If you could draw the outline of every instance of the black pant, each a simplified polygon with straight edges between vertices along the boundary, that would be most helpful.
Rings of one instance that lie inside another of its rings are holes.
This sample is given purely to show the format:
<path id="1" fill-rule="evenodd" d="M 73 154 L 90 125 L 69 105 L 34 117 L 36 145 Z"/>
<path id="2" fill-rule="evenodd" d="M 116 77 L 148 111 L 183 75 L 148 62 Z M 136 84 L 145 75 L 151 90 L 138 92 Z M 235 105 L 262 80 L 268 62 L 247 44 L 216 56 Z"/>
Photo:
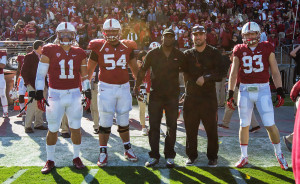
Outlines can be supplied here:
<path id="1" fill-rule="evenodd" d="M 187 156 L 191 159 L 196 159 L 198 156 L 197 145 L 197 139 L 200 121 L 201 119 L 204 126 L 207 136 L 208 141 L 207 144 L 207 156 L 209 160 L 219 158 L 217 157 L 219 147 L 218 143 L 217 120 L 217 99 L 203 99 L 201 102 L 198 97 L 198 99 L 187 96 L 184 102 L 183 114 L 186 131 L 186 152 Z"/>
<path id="2" fill-rule="evenodd" d="M 151 149 L 149 153 L 150 158 L 154 158 L 159 159 L 160 157 L 159 151 L 160 133 L 160 129 L 161 121 L 163 113 L 163 108 L 165 111 L 167 130 L 165 139 L 165 143 L 164 152 L 165 158 L 175 158 L 176 154 L 174 147 L 176 140 L 177 123 L 178 113 L 178 97 L 172 98 L 166 98 L 156 97 L 150 94 L 149 104 L 148 108 L 149 112 L 149 122 L 150 126 L 149 135 L 149 142 Z"/>

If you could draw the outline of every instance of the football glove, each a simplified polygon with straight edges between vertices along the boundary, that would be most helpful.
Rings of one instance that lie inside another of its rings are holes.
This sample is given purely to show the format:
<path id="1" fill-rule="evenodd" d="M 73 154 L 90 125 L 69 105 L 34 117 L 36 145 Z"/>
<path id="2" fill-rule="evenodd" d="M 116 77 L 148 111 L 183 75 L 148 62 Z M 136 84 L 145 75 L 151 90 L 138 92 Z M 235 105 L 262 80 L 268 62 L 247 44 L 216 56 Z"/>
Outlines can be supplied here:
<path id="1" fill-rule="evenodd" d="M 46 105 L 49 106 L 48 102 L 46 100 L 43 95 L 43 90 L 38 90 L 35 94 L 35 99 L 37 100 L 37 104 L 38 108 L 44 112 L 46 111 Z"/>
<path id="2" fill-rule="evenodd" d="M 277 108 L 283 105 L 284 103 L 284 101 L 285 95 L 282 87 L 280 87 L 276 89 L 277 93 L 276 100 L 272 103 L 276 103 L 278 100 L 278 103 L 274 106 Z"/>
<path id="3" fill-rule="evenodd" d="M 290 93 L 290 97 L 293 102 L 296 102 L 297 97 L 299 96 L 300 88 L 300 81 L 298 81 L 293 87 Z"/>
<path id="4" fill-rule="evenodd" d="M 83 107 L 85 111 L 90 112 L 91 98 L 92 98 L 91 91 L 90 89 L 87 90 L 82 92 L 82 101 L 81 99 Z"/>
<path id="5" fill-rule="evenodd" d="M 233 90 L 229 90 L 229 95 L 227 100 L 227 104 L 230 109 L 235 110 L 234 106 L 236 106 L 236 104 L 233 97 L 234 91 Z"/>

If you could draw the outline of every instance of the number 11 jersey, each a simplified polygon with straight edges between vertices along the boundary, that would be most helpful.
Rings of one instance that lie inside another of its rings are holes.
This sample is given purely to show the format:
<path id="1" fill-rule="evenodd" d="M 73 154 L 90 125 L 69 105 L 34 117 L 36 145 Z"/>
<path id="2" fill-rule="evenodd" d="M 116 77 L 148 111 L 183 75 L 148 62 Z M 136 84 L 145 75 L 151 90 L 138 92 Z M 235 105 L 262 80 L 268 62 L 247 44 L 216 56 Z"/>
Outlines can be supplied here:
<path id="1" fill-rule="evenodd" d="M 86 54 L 84 50 L 78 47 L 71 47 L 67 53 L 61 46 L 54 44 L 50 44 L 44 46 L 42 50 L 42 55 L 46 56 L 50 59 L 49 64 L 48 76 L 49 84 L 50 88 L 63 90 L 68 89 L 72 89 L 80 87 L 80 81 L 81 83 L 80 74 L 80 69 L 82 60 L 86 59 Z"/>
<path id="2" fill-rule="evenodd" d="M 270 78 L 269 69 L 269 57 L 272 52 L 274 52 L 274 48 L 271 43 L 267 42 L 262 42 L 257 45 L 257 46 L 253 51 L 246 45 L 248 44 L 239 44 L 234 47 L 233 51 L 233 55 L 237 57 L 238 57 L 240 65 L 239 75 L 240 79 L 240 82 L 246 84 L 261 83 L 265 83 L 269 82 L 269 76 Z"/>

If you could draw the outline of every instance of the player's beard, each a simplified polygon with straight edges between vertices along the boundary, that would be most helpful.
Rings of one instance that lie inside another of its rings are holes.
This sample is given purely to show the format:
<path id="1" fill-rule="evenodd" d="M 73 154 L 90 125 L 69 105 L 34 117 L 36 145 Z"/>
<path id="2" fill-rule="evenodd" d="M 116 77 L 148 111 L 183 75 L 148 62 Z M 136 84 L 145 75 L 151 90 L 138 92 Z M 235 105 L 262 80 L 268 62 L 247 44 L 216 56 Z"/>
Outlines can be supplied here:
<path id="1" fill-rule="evenodd" d="M 194 43 L 196 47 L 200 47 L 204 45 L 205 44 L 205 40 L 202 41 L 198 39 L 199 40 L 195 40 Z"/>

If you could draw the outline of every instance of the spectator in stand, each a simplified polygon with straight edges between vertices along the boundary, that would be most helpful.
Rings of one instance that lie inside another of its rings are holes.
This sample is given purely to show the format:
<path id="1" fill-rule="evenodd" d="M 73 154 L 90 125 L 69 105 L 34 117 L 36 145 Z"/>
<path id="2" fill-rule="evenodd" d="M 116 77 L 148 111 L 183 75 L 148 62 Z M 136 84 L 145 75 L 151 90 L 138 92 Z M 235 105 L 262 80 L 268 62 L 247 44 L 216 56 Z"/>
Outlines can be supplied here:
<path id="1" fill-rule="evenodd" d="M 35 27 L 35 23 L 37 22 L 34 21 L 30 21 L 26 27 L 25 28 L 26 33 L 27 41 L 34 41 L 36 38 L 36 31 L 37 31 Z"/>
<path id="2" fill-rule="evenodd" d="M 220 36 L 221 44 L 220 44 L 223 49 L 224 47 L 225 51 L 229 51 L 231 50 L 230 45 L 230 41 L 232 38 L 232 34 L 230 33 L 228 28 L 226 27 L 224 27 L 224 29 Z"/>
<path id="3" fill-rule="evenodd" d="M 207 44 L 212 45 L 210 46 L 217 47 L 218 45 L 218 39 L 219 39 L 217 34 L 214 28 L 208 28 L 207 30 L 207 34 L 206 38 Z"/>
<path id="4" fill-rule="evenodd" d="M 151 27 L 155 24 L 157 19 L 156 20 L 156 16 L 154 12 L 153 13 L 153 9 L 150 9 L 150 11 L 147 17 L 147 21 L 150 23 Z"/>
<path id="5" fill-rule="evenodd" d="M 268 38 L 265 30 L 264 27 L 261 26 L 261 33 L 260 38 L 260 42 L 263 42 L 268 40 Z"/>
<path id="6" fill-rule="evenodd" d="M 189 36 L 189 32 L 187 31 L 183 33 L 181 37 L 180 36 L 178 42 L 179 50 L 183 51 L 190 48 L 191 46 L 190 42 L 188 41 L 190 40 Z"/>

